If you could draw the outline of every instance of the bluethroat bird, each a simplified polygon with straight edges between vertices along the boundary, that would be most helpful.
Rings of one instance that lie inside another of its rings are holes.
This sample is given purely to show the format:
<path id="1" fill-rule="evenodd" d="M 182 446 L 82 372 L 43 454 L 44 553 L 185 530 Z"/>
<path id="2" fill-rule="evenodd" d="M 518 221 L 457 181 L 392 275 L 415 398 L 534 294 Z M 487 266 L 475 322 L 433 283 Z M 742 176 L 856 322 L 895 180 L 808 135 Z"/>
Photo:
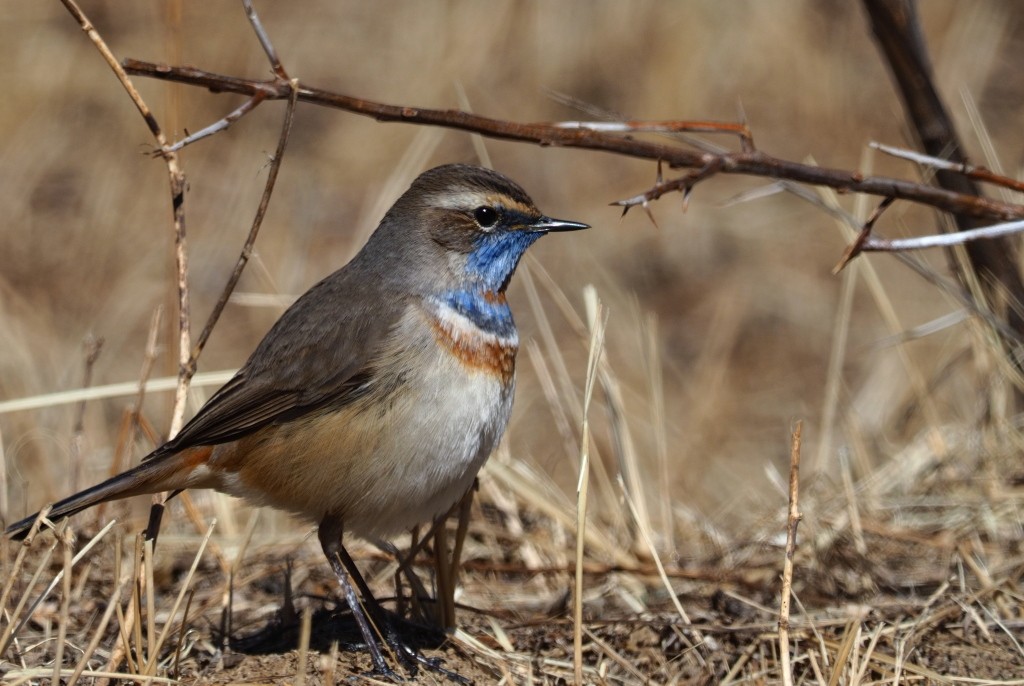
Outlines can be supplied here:
<path id="1" fill-rule="evenodd" d="M 422 173 L 393 205 L 361 251 L 348 264 L 313 286 L 284 312 L 236 375 L 214 394 L 176 436 L 153 451 L 138 466 L 52 505 L 50 520 L 67 517 L 99 503 L 144 494 L 204 487 L 291 512 L 318 524 L 318 539 L 370 650 L 375 671 L 393 676 L 352 585 L 353 580 L 367 602 L 367 610 L 396 654 L 412 673 L 424 658 L 401 640 L 381 611 L 342 542 L 343 531 L 376 541 L 447 512 L 469 490 L 477 473 L 502 436 L 512 410 L 518 335 L 505 290 L 524 252 L 545 233 L 589 228 L 585 224 L 549 218 L 541 213 L 521 187 L 496 171 L 465 165 L 445 165 Z M 38 515 L 31 515 L 6 529 L 15 538 L 24 537 Z"/>

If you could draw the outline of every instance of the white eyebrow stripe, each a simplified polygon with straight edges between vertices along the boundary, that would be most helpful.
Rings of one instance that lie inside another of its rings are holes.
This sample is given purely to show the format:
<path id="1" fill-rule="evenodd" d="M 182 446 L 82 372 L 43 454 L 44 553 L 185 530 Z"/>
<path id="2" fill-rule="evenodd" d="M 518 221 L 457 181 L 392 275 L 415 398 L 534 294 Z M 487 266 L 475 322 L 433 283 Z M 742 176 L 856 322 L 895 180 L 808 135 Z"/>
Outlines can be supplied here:
<path id="1" fill-rule="evenodd" d="M 481 206 L 494 206 L 530 215 L 538 214 L 535 208 L 526 205 L 504 194 L 482 191 L 465 190 L 460 192 L 447 192 L 434 194 L 427 198 L 427 203 L 433 206 L 445 209 L 461 211 L 470 211 Z"/>
<path id="2" fill-rule="evenodd" d="M 470 210 L 482 205 L 492 205 L 499 202 L 500 197 L 489 193 L 474 191 L 465 191 L 461 192 L 448 192 L 435 194 L 427 199 L 427 203 L 433 206 L 453 210 Z"/>

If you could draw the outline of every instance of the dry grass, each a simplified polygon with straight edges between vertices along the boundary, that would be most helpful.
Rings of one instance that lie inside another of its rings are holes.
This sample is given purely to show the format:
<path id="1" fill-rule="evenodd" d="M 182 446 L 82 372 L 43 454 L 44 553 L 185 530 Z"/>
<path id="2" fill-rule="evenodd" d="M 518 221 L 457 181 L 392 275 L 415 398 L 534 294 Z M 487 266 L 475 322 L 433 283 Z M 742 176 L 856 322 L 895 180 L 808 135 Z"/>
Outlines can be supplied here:
<path id="1" fill-rule="evenodd" d="M 506 441 L 484 471 L 463 552 L 458 630 L 438 654 L 480 684 L 573 681 L 575 630 L 583 681 L 595 683 L 781 683 L 777 622 L 786 528 L 789 434 L 793 420 L 804 420 L 799 540 L 795 556 L 790 630 L 794 683 L 1019 683 L 1024 671 L 1021 433 L 1011 404 L 1013 378 L 983 323 L 967 317 L 927 335 L 903 336 L 958 308 L 945 294 L 887 256 L 863 257 L 838 277 L 830 275 L 849 230 L 819 207 L 786 193 L 733 203 L 759 182 L 720 178 L 697 188 L 684 215 L 673 197 L 656 204 L 657 229 L 638 211 L 621 220 L 607 202 L 636 194 L 654 179 L 652 166 L 614 157 L 485 141 L 493 165 L 521 181 L 545 212 L 594 224 L 595 231 L 543 240 L 520 271 L 511 294 L 524 342 L 515 416 Z M 641 2 L 623 3 L 325 3 L 257 5 L 289 73 L 310 83 L 390 102 L 457 107 L 522 121 L 579 118 L 549 93 L 565 93 L 604 109 L 642 118 L 734 118 L 741 107 L 761 148 L 781 156 L 892 174 L 912 174 L 905 164 L 866 152 L 867 142 L 904 143 L 900 108 L 854 3 Z M 0 207 L 0 402 L 79 388 L 87 336 L 104 338 L 92 384 L 132 382 L 144 361 L 153 310 L 174 303 L 166 173 L 145 153 L 149 135 L 111 75 L 56 1 L 5 7 L 0 125 Z M 330 683 L 369 666 L 363 654 L 345 649 L 355 635 L 347 618 L 320 611 L 333 606 L 331 576 L 303 526 L 214 494 L 198 493 L 191 512 L 176 503 L 152 558 L 130 533 L 144 524 L 145 503 L 104 509 L 121 521 L 75 562 L 66 538 L 38 537 L 29 548 L 2 543 L 3 594 L 1 632 L 3 683 L 90 680 L 120 670 L 160 683 Z M 255 256 L 199 364 L 205 373 L 237 367 L 289 299 L 353 255 L 392 200 L 420 170 L 439 162 L 478 160 L 482 147 L 466 135 L 370 122 L 302 105 Z M 921 8 L 939 79 L 974 158 L 1013 169 L 1022 145 L 1020 55 L 1024 33 L 1013 2 L 930 2 Z M 213 305 L 254 213 L 284 105 L 265 105 L 228 132 L 185 150 L 194 311 L 200 321 Z M 129 394 L 86 402 L 80 439 L 74 436 L 78 405 L 47 400 L 37 409 L 0 413 L 6 520 L 108 474 Z M 194 64 L 227 73 L 265 74 L 265 59 L 235 3 L 188 4 L 179 23 L 159 5 L 95 2 L 84 7 L 118 55 Z M 138 84 L 168 131 L 196 130 L 238 105 L 233 98 L 145 82 Z M 601 361 L 595 368 L 587 452 L 581 431 L 591 334 L 583 292 L 592 283 L 609 316 Z M 578 477 L 583 453 L 589 462 L 580 623 L 573 622 Z M 372 548 L 353 547 L 379 594 L 393 596 L 396 566 Z M 878 228 L 891 235 L 931 230 L 933 216 L 895 207 Z M 165 316 L 154 376 L 174 375 L 174 317 Z M 157 434 L 167 430 L 171 393 L 150 392 L 142 412 Z M 870 209 L 864 199 L 815 194 L 817 202 L 863 218 Z M 97 520 L 75 519 L 79 552 Z M 213 388 L 196 385 L 193 410 Z M 944 274 L 943 257 L 928 254 L 930 267 Z M 222 652 L 224 630 L 239 640 Z"/>

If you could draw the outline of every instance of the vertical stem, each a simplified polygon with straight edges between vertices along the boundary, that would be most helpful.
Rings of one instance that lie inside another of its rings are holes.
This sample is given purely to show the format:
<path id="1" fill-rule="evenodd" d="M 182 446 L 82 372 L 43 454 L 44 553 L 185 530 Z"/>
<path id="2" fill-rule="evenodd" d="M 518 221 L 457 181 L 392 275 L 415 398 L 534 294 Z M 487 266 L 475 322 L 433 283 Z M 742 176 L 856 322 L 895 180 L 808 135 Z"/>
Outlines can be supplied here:
<path id="1" fill-rule="evenodd" d="M 787 522 L 787 533 L 778 626 L 783 686 L 792 686 L 789 638 L 789 623 L 793 570 L 793 560 L 796 544 L 797 529 L 802 516 L 799 512 L 798 505 L 799 472 L 802 431 L 802 421 L 798 421 L 792 433 L 791 444 L 791 460 L 789 484 L 789 504 Z"/>

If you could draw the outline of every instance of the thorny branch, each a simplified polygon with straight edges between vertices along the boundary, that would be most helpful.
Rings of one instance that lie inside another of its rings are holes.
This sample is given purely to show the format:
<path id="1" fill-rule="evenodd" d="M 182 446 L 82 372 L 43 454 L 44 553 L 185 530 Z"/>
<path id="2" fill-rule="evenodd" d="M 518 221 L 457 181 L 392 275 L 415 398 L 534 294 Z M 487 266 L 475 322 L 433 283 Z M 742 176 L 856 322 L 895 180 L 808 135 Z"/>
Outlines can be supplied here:
<path id="1" fill-rule="evenodd" d="M 399 122 L 437 126 L 477 133 L 489 137 L 537 144 L 605 151 L 631 157 L 662 161 L 671 168 L 705 169 L 717 165 L 717 173 L 746 175 L 788 180 L 834 188 L 842 192 L 857 192 L 915 202 L 953 213 L 997 221 L 1024 219 L 1024 206 L 946 190 L 906 180 L 879 176 L 864 176 L 857 172 L 813 166 L 780 159 L 754 149 L 722 153 L 700 152 L 614 133 L 605 124 L 559 123 L 520 123 L 485 117 L 458 110 L 441 110 L 380 103 L 300 84 L 298 88 L 298 100 L 370 117 L 382 122 Z M 291 86 L 282 79 L 262 80 L 248 79 L 209 72 L 192 67 L 164 65 L 127 58 L 122 65 L 130 74 L 178 82 L 207 88 L 213 92 L 237 93 L 251 97 L 262 92 L 268 100 L 289 98 Z M 688 130 L 679 122 L 632 122 L 619 126 L 632 132 L 659 130 Z M 738 125 L 722 123 L 714 130 L 736 133 Z M 706 128 L 710 122 L 699 122 Z"/>

